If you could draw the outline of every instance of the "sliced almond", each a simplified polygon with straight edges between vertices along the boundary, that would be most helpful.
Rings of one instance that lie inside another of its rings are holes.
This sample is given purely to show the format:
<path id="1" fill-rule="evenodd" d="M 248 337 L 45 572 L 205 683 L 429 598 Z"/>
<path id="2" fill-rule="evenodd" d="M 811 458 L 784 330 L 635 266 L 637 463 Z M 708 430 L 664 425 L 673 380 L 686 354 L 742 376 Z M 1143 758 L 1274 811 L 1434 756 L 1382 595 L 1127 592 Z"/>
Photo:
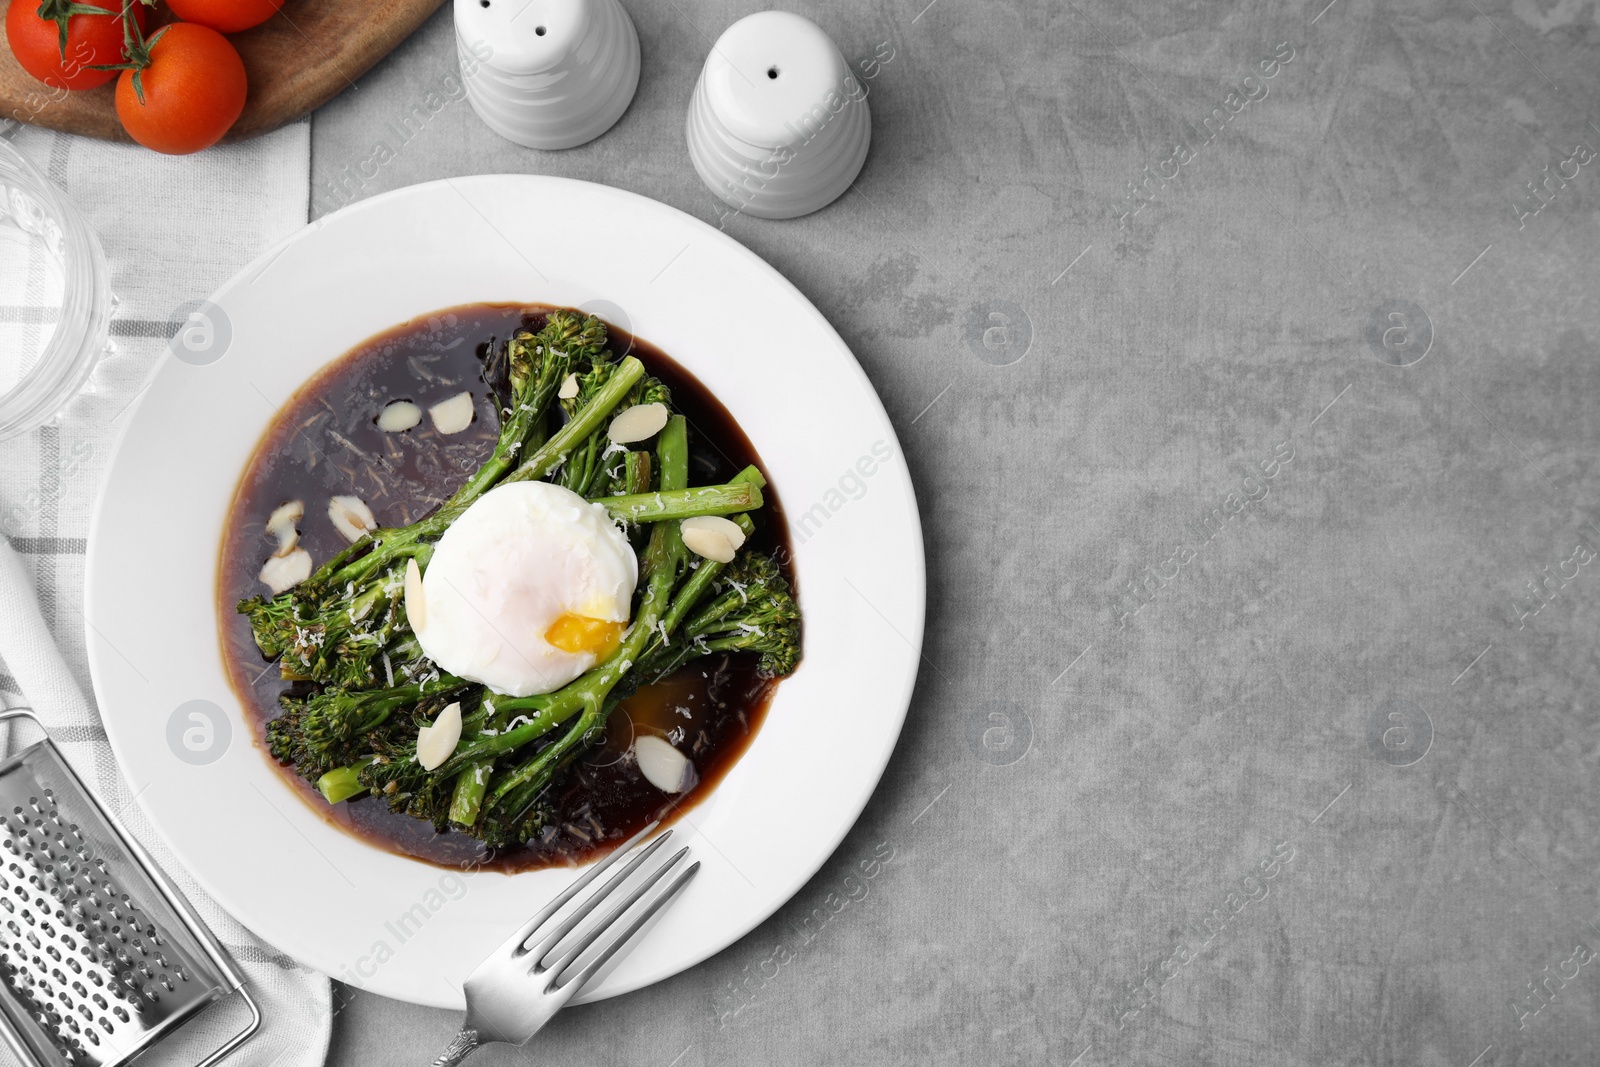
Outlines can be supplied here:
<path id="1" fill-rule="evenodd" d="M 559 399 L 568 400 L 576 398 L 579 392 L 579 381 L 577 373 L 571 373 L 564 379 L 559 387 L 557 395 Z"/>
<path id="2" fill-rule="evenodd" d="M 304 515 L 304 506 L 302 501 L 294 500 L 280 505 L 270 516 L 266 525 L 266 531 L 277 539 L 279 545 L 274 553 L 275 557 L 284 557 L 297 546 L 298 538 L 297 523 Z"/>
<path id="3" fill-rule="evenodd" d="M 403 432 L 414 427 L 421 421 L 422 411 L 419 406 L 409 401 L 393 401 L 380 412 L 377 421 L 378 428 L 384 432 L 391 433 Z"/>
<path id="4" fill-rule="evenodd" d="M 405 575 L 405 605 L 408 619 L 414 632 L 420 633 L 426 624 L 427 611 L 421 572 L 414 557 L 407 560 Z"/>
<path id="5" fill-rule="evenodd" d="M 304 503 L 299 500 L 291 500 L 281 505 L 272 512 L 265 526 L 270 533 L 283 524 L 294 525 L 304 516 Z"/>
<path id="6" fill-rule="evenodd" d="M 303 549 L 296 548 L 282 556 L 274 555 L 266 561 L 258 575 L 259 580 L 266 584 L 274 596 L 293 587 L 308 578 L 312 572 L 312 561 L 310 555 Z"/>
<path id="7" fill-rule="evenodd" d="M 472 423 L 475 411 L 472 395 L 468 392 L 462 392 L 430 407 L 428 412 L 435 428 L 441 435 L 452 435 L 466 430 Z"/>
<path id="8" fill-rule="evenodd" d="M 416 758 L 418 763 L 426 770 L 431 771 L 443 764 L 455 750 L 462 734 L 462 719 L 460 702 L 454 702 L 441 711 L 432 725 L 420 728 L 418 734 Z"/>
<path id="9" fill-rule="evenodd" d="M 665 426 L 669 416 L 668 408 L 659 402 L 630 407 L 614 417 L 607 432 L 611 441 L 618 444 L 629 444 L 645 440 L 655 435 Z"/>
<path id="10" fill-rule="evenodd" d="M 737 523 L 727 518 L 719 516 L 697 516 L 682 520 L 681 527 L 684 532 L 697 529 L 715 532 L 726 538 L 735 550 L 743 546 L 746 535 Z"/>
<path id="11" fill-rule="evenodd" d="M 693 766 L 687 758 L 663 738 L 651 734 L 636 738 L 634 745 L 635 756 L 641 772 L 646 780 L 664 793 L 675 794 L 683 792 L 693 784 L 695 776 Z"/>
<path id="12" fill-rule="evenodd" d="M 690 520 L 683 520 L 681 527 L 683 541 L 686 547 L 699 556 L 722 564 L 731 563 L 736 555 L 737 547 L 720 529 L 703 527 L 689 527 Z"/>
<path id="13" fill-rule="evenodd" d="M 276 559 L 286 556 L 297 547 L 299 533 L 293 523 L 283 525 L 272 531 L 278 542 L 277 548 L 273 554 Z"/>
<path id="14" fill-rule="evenodd" d="M 376 520 L 370 509 L 360 498 L 353 496 L 335 496 L 329 500 L 328 514 L 331 521 L 345 539 L 352 543 L 377 527 Z"/>

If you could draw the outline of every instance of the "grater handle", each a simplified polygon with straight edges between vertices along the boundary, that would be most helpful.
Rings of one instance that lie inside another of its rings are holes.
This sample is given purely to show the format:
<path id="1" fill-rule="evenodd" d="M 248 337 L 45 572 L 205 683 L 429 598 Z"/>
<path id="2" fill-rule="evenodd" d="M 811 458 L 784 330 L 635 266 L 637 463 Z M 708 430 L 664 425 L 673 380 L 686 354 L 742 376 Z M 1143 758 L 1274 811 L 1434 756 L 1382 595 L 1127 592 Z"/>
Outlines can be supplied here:
<path id="1" fill-rule="evenodd" d="M 481 1045 L 481 1040 L 478 1031 L 466 1028 L 462 1028 L 447 1048 L 434 1062 L 433 1067 L 456 1067 Z"/>
<path id="2" fill-rule="evenodd" d="M 257 1032 L 262 1022 L 262 1016 L 258 1006 L 246 987 L 241 985 L 236 990 L 248 1007 L 252 1017 L 250 1023 L 204 1059 L 195 1067 L 212 1067 L 236 1049 Z"/>

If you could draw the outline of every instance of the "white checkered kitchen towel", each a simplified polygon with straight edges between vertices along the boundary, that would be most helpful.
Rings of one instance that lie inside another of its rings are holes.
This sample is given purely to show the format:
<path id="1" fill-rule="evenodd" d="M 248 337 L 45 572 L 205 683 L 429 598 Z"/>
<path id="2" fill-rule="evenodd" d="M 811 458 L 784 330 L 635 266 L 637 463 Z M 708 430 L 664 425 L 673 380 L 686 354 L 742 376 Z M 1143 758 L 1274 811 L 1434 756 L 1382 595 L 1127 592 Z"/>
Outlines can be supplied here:
<path id="1" fill-rule="evenodd" d="M 324 1061 L 331 1027 L 329 983 L 258 940 L 201 892 L 146 821 L 115 764 L 88 685 L 82 610 L 85 542 L 89 519 L 117 427 L 113 422 L 138 392 L 173 330 L 168 318 L 182 302 L 205 297 L 252 258 L 308 221 L 309 125 L 304 122 L 253 141 L 176 159 L 32 128 L 0 130 L 80 207 L 106 247 L 119 304 L 110 328 L 116 352 L 98 367 L 90 391 L 75 399 L 56 424 L 0 444 L 0 528 L 11 547 L 0 538 L 0 699 L 15 706 L 25 694 L 71 762 L 183 889 L 247 976 L 264 1016 L 263 1029 L 227 1062 L 244 1067 L 309 1067 Z M 249 1017 L 236 997 L 228 1006 L 208 1012 L 141 1063 L 192 1065 Z"/>

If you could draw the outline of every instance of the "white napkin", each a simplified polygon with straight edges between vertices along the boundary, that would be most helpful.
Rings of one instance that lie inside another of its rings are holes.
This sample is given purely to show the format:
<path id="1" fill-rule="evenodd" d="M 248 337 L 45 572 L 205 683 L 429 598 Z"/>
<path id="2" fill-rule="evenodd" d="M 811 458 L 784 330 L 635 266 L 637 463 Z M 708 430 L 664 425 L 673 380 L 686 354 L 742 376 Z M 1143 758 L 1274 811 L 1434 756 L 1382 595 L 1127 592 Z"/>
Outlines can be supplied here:
<path id="1" fill-rule="evenodd" d="M 89 692 L 82 611 L 85 543 L 89 517 L 120 421 L 174 330 L 168 319 L 184 302 L 202 299 L 257 254 L 306 224 L 309 192 L 309 124 L 304 122 L 253 141 L 177 159 L 36 129 L 0 130 L 81 208 L 107 250 L 119 303 L 111 328 L 116 351 L 98 368 L 90 390 L 73 402 L 56 424 L 0 444 L 0 607 L 0 700 L 33 707 L 73 765 L 181 888 L 245 973 L 264 1014 L 262 1030 L 226 1062 L 241 1067 L 313 1067 L 325 1058 L 331 1025 L 329 982 L 258 940 L 203 893 L 154 831 L 120 775 Z M 164 1041 L 140 1063 L 193 1065 L 249 1019 L 235 997 Z M 15 740 L 31 740 L 23 727 Z M 0 1063 L 12 1062 L 0 1047 Z"/>

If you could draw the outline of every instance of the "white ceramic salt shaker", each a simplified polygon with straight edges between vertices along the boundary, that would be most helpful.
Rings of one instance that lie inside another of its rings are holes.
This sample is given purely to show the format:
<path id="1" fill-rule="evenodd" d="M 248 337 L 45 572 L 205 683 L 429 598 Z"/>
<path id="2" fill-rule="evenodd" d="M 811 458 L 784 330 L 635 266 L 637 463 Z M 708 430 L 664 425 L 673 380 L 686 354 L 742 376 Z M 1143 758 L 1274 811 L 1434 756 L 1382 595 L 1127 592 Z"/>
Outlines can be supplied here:
<path id="1" fill-rule="evenodd" d="M 454 19 L 463 81 L 471 106 L 491 129 L 515 143 L 540 149 L 572 148 L 600 136 L 622 116 L 635 94 L 640 70 L 640 46 L 634 24 L 618 0 L 454 0 Z"/>
<path id="2" fill-rule="evenodd" d="M 710 190 L 737 211 L 764 218 L 793 218 L 823 208 L 848 190 L 865 161 L 872 128 L 864 84 L 854 76 L 839 49 L 820 27 L 802 16 L 780 10 L 753 14 L 729 26 L 711 50 L 696 87 L 687 120 L 687 141 L 695 169 Z"/>

